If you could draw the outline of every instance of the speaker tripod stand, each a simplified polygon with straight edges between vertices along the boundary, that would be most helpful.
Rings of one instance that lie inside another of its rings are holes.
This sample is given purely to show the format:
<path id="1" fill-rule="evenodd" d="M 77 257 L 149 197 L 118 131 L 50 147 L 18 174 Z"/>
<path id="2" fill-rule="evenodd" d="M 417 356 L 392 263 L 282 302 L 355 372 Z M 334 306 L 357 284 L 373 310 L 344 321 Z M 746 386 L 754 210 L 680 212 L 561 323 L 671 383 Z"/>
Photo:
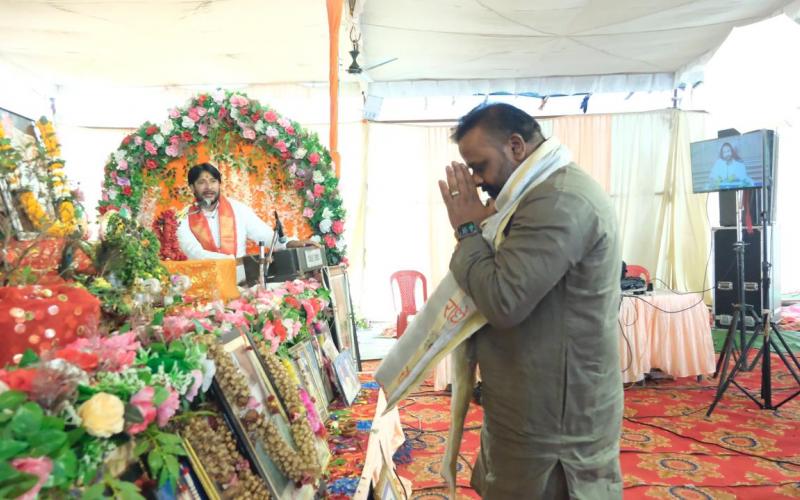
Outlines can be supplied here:
<path id="1" fill-rule="evenodd" d="M 761 315 L 757 314 L 752 305 L 746 304 L 744 285 L 744 262 L 745 244 L 742 238 L 742 191 L 737 191 L 737 200 L 737 240 L 734 244 L 734 251 L 736 255 L 736 283 L 738 294 L 738 304 L 734 305 L 734 316 L 727 332 L 716 368 L 715 377 L 719 376 L 719 383 L 714 400 L 709 407 L 706 416 L 710 416 L 730 385 L 734 385 L 756 404 L 760 409 L 773 410 L 778 408 L 800 394 L 800 389 L 776 404 L 773 402 L 772 381 L 772 352 L 776 353 L 800 387 L 800 365 L 774 321 L 772 317 L 768 294 L 770 285 L 769 275 L 771 266 L 768 260 L 768 239 L 765 234 L 763 239 L 761 287 L 764 307 Z M 760 398 L 736 381 L 736 376 L 742 371 L 752 370 L 759 361 L 761 362 L 761 389 Z M 748 354 L 758 337 L 763 337 L 763 343 L 751 366 L 747 365 Z M 746 319 L 749 315 L 754 319 L 754 328 L 748 339 L 746 329 Z M 738 329 L 740 350 L 737 357 L 735 351 L 735 337 Z M 728 366 L 732 357 L 736 360 L 733 369 L 727 374 Z M 762 212 L 763 229 L 767 229 L 766 218 Z"/>

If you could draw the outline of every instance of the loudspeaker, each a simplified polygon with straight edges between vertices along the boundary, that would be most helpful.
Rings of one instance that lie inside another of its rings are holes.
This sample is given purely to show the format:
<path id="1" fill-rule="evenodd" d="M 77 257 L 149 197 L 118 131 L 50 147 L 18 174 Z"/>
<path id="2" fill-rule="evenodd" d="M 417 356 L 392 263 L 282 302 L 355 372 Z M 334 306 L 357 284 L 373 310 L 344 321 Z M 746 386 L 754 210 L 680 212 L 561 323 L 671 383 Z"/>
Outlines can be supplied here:
<path id="1" fill-rule="evenodd" d="M 736 228 L 713 228 L 714 275 L 714 314 L 716 328 L 728 328 L 733 317 L 734 305 L 739 301 L 739 293 L 736 287 L 736 256 L 733 245 L 736 241 Z M 743 240 L 745 244 L 744 263 L 744 275 L 745 303 L 754 306 L 756 314 L 761 315 L 765 305 L 762 288 L 762 260 L 763 238 L 772 236 L 770 226 L 765 237 L 761 227 L 754 227 L 751 235 L 743 228 Z M 768 250 L 771 256 L 768 260 L 772 266 L 770 273 L 771 280 L 768 291 L 770 308 L 776 322 L 781 304 L 779 284 L 774 277 L 778 275 L 775 257 L 773 241 L 769 241 Z M 751 330 L 753 326 L 752 318 L 746 317 L 746 327 Z"/>
<path id="2" fill-rule="evenodd" d="M 736 201 L 736 190 L 719 191 L 719 208 L 720 226 L 725 227 L 736 227 L 737 222 Z M 753 227 L 761 224 L 760 214 L 762 209 L 762 191 L 758 189 L 743 190 L 743 196 L 750 196 L 749 207 L 749 211 Z M 745 224 L 745 219 L 743 219 L 743 227 Z"/>

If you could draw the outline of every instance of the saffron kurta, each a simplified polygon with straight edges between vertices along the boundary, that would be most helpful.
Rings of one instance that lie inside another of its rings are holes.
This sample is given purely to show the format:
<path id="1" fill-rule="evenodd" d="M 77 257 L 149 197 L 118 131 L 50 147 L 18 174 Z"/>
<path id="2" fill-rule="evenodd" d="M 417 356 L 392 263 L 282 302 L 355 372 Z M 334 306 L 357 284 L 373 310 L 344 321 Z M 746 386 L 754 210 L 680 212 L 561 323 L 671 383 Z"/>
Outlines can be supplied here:
<path id="1" fill-rule="evenodd" d="M 525 196 L 505 229 L 506 238 L 495 251 L 481 236 L 470 236 L 460 242 L 449 265 L 459 285 L 472 297 L 478 309 L 489 321 L 471 340 L 481 373 L 484 420 L 481 436 L 481 451 L 471 479 L 474 487 L 486 499 L 556 498 L 554 491 L 567 488 L 571 498 L 601 499 L 622 498 L 622 480 L 619 465 L 619 444 L 623 405 L 623 394 L 617 347 L 620 295 L 619 270 L 621 261 L 615 216 L 609 198 L 599 185 L 573 163 L 559 170 Z"/>

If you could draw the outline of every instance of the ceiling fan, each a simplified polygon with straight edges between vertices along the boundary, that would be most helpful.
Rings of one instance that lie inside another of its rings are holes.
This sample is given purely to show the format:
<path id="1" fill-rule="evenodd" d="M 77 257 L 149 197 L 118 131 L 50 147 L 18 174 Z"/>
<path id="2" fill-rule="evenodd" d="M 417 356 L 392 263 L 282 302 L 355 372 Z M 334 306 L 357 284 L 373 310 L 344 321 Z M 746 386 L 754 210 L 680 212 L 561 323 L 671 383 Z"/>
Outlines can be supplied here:
<path id="1" fill-rule="evenodd" d="M 358 60 L 360 53 L 359 45 L 361 38 L 360 34 L 356 35 L 356 26 L 352 25 L 350 32 L 350 40 L 352 44 L 352 48 L 349 52 L 352 59 L 350 66 L 346 68 L 346 72 L 357 77 L 357 78 L 362 79 L 369 83 L 373 81 L 367 72 L 395 61 L 398 60 L 398 57 L 393 57 L 372 65 L 363 68 L 359 63 Z"/>

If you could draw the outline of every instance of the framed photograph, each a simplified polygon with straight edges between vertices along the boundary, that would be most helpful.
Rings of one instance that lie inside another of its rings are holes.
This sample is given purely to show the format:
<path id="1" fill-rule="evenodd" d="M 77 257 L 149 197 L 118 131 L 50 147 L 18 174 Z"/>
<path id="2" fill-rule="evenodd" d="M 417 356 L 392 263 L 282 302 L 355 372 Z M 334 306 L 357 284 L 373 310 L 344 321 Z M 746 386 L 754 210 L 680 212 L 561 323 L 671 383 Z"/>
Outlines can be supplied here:
<path id="1" fill-rule="evenodd" d="M 12 145 L 21 155 L 21 161 L 16 164 L 12 175 L 0 169 L 0 218 L 9 225 L 18 240 L 29 240 L 35 238 L 39 233 L 32 222 L 21 208 L 20 196 L 29 191 L 51 218 L 55 216 L 55 198 L 51 184 L 51 177 L 47 169 L 47 161 L 40 155 L 41 141 L 34 120 L 0 108 L 0 118 L 6 138 L 10 140 Z"/>
<path id="2" fill-rule="evenodd" d="M 331 332 L 328 326 L 325 325 L 322 332 L 317 335 L 317 339 L 320 344 L 320 346 L 322 353 L 331 363 L 335 360 L 339 353 L 339 352 L 333 340 Z"/>
<path id="3" fill-rule="evenodd" d="M 187 455 L 180 460 L 181 468 L 181 477 L 178 484 L 175 497 L 179 499 L 190 498 L 216 500 L 221 500 L 220 495 L 214 483 L 190 442 L 186 438 L 182 436 L 182 443 Z"/>
<path id="4" fill-rule="evenodd" d="M 351 350 L 356 363 L 360 370 L 360 358 L 353 310 L 347 273 L 344 266 L 331 266 L 324 268 L 323 276 L 325 283 L 331 294 L 331 305 L 333 313 L 333 324 L 336 336 L 335 338 L 339 351 Z"/>
<path id="5" fill-rule="evenodd" d="M 324 372 L 324 364 L 321 363 L 318 349 L 315 345 L 317 339 L 310 339 L 303 343 L 303 355 L 309 367 L 310 371 L 315 383 L 318 387 L 325 400 L 326 407 L 333 401 L 332 394 L 329 394 L 330 388 L 330 383 L 326 384 L 327 378 Z"/>
<path id="6" fill-rule="evenodd" d="M 329 403 L 325 395 L 320 374 L 318 368 L 313 364 L 316 360 L 312 350 L 310 353 L 312 357 L 309 357 L 309 353 L 307 346 L 311 347 L 310 339 L 297 345 L 288 350 L 292 357 L 293 365 L 302 385 L 315 402 L 314 406 L 317 413 L 322 422 L 328 421 L 328 414 L 327 407 Z"/>
<path id="7" fill-rule="evenodd" d="M 381 444 L 381 453 L 383 465 L 381 468 L 380 475 L 378 482 L 375 486 L 375 498 L 378 500 L 407 500 L 408 494 L 396 471 L 396 467 L 389 452 Z"/>
<path id="8" fill-rule="evenodd" d="M 289 422 L 284 408 L 278 404 L 279 412 L 272 415 L 267 409 L 267 403 L 270 396 L 281 399 L 267 376 L 248 339 L 237 331 L 232 331 L 222 336 L 224 350 L 229 353 L 238 369 L 246 377 L 251 401 L 246 405 L 258 404 L 257 409 L 262 415 L 266 415 L 292 449 L 297 449 L 292 437 Z M 263 444 L 257 437 L 246 430 L 241 420 L 248 409 L 239 407 L 233 398 L 220 390 L 223 406 L 232 418 L 234 429 L 241 433 L 245 446 L 253 457 L 257 471 L 266 481 L 274 496 L 283 498 L 295 490 L 294 484 L 280 471 L 267 452 Z"/>
<path id="9" fill-rule="evenodd" d="M 320 336 L 312 336 L 311 343 L 314 353 L 314 359 L 323 387 L 325 395 L 329 405 L 335 398 L 333 389 L 334 379 L 331 375 L 332 360 L 327 362 L 327 357 L 323 354 L 320 342 L 323 338 Z"/>
<path id="10" fill-rule="evenodd" d="M 339 388 L 345 402 L 349 407 L 353 403 L 361 389 L 361 385 L 359 380 L 355 363 L 349 350 L 346 350 L 339 353 L 333 364 L 338 381 Z"/>

